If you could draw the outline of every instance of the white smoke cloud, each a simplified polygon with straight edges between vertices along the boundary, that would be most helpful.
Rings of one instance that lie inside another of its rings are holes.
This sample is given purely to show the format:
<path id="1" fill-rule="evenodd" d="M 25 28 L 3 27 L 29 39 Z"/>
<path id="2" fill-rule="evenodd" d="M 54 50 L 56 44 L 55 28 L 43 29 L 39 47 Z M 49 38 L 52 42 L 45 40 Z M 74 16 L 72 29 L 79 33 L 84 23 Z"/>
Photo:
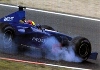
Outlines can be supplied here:
<path id="1" fill-rule="evenodd" d="M 56 61 L 62 60 L 70 62 L 82 62 L 82 59 L 80 57 L 76 56 L 76 55 L 72 47 L 74 46 L 68 46 L 62 47 L 58 41 L 57 41 L 55 37 L 50 37 L 52 38 L 48 38 L 45 40 L 45 44 L 43 44 L 47 46 L 46 47 L 45 49 L 47 50 L 46 53 L 47 53 L 46 58 L 52 60 L 58 60 Z"/>
<path id="2" fill-rule="evenodd" d="M 53 37 L 48 38 L 46 39 L 44 44 L 45 46 L 46 53 L 47 53 L 45 58 L 53 60 L 60 60 L 60 56 L 59 58 L 61 52 L 60 47 L 60 43 Z"/>
<path id="3" fill-rule="evenodd" d="M 17 53 L 17 47 L 11 38 L 4 37 L 6 36 L 2 33 L 0 33 L 0 52 L 11 54 L 13 54 Z"/>
<path id="4" fill-rule="evenodd" d="M 82 62 L 82 59 L 77 56 L 76 55 L 73 49 L 72 50 L 72 46 L 68 46 L 68 48 L 64 48 L 66 47 L 62 48 L 62 60 L 63 60 L 71 62 Z"/>
<path id="5" fill-rule="evenodd" d="M 76 55 L 73 49 L 71 48 L 74 46 L 68 46 L 62 47 L 58 41 L 55 37 L 51 37 L 46 39 L 45 39 L 43 44 L 42 45 L 42 50 L 41 49 L 38 49 L 34 47 L 30 47 L 30 50 L 27 52 L 25 52 L 25 55 L 36 58 L 42 58 L 42 52 L 41 51 L 43 51 L 45 54 L 45 58 L 47 59 L 59 61 L 62 60 L 70 62 L 80 62 L 83 60 L 77 56 Z M 18 45 L 17 47 L 14 42 L 13 43 L 13 39 L 10 43 L 7 44 L 6 42 L 8 41 L 2 39 L 4 39 L 3 36 L 4 38 L 4 34 L 0 34 L 0 52 L 8 53 L 9 54 L 13 54 L 18 53 L 18 48 L 17 50 Z"/>

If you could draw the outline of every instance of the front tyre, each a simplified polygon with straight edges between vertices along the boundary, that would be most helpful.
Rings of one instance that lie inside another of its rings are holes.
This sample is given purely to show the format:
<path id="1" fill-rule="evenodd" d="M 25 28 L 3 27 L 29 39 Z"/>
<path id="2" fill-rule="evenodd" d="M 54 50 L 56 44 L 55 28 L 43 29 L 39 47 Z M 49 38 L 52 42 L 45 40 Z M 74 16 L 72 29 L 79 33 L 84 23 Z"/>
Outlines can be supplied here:
<path id="1" fill-rule="evenodd" d="M 76 55 L 82 58 L 83 60 L 84 61 L 88 59 L 91 53 L 91 45 L 88 39 L 83 37 L 78 37 L 80 36 L 73 38 L 71 42 L 74 46 L 74 50 Z"/>
<path id="2" fill-rule="evenodd" d="M 53 28 L 47 25 L 41 25 L 41 27 L 49 30 L 55 31 Z"/>

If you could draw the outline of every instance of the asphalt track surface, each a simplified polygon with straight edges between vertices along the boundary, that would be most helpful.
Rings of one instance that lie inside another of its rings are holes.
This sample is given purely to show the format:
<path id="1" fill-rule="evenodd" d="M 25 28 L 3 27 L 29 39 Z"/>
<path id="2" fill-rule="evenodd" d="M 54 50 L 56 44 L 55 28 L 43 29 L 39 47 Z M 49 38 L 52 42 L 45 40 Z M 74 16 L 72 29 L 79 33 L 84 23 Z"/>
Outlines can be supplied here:
<path id="1" fill-rule="evenodd" d="M 64 33 L 73 37 L 77 36 L 81 36 L 85 37 L 89 39 L 92 45 L 92 51 L 95 51 L 99 53 L 97 60 L 89 60 L 86 62 L 80 63 L 76 63 L 61 61 L 60 62 L 47 60 L 45 59 L 36 59 L 29 57 L 28 57 L 21 55 L 12 55 L 4 54 L 0 53 L 0 56 L 3 57 L 8 57 L 13 58 L 26 60 L 33 61 L 37 61 L 49 63 L 58 64 L 66 66 L 77 67 L 86 68 L 96 70 L 100 70 L 100 50 L 99 45 L 100 47 L 100 21 L 96 21 L 85 19 L 72 17 L 68 16 L 60 15 L 53 14 L 40 12 L 30 10 L 26 10 L 26 15 L 27 19 L 31 19 L 31 20 L 35 21 L 36 24 L 45 24 L 51 26 L 56 30 L 60 32 Z M 0 18 L 4 16 L 13 12 L 14 12 L 18 10 L 15 8 L 0 6 Z"/>

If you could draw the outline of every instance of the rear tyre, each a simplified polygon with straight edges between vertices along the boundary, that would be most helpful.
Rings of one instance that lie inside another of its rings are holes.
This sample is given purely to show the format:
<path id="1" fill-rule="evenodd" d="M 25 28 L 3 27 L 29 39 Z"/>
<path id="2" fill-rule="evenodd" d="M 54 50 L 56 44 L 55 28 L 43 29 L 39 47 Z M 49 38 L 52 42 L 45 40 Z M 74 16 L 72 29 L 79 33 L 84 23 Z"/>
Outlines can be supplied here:
<path id="1" fill-rule="evenodd" d="M 87 39 L 83 37 L 77 37 L 73 38 L 71 42 L 74 46 L 74 50 L 77 56 L 81 57 L 83 60 L 84 61 L 86 61 L 89 57 L 91 53 L 91 45 L 88 39 Z"/>
<path id="2" fill-rule="evenodd" d="M 0 33 L 0 37 L 1 41 L 0 46 L 0 50 L 5 53 L 11 53 L 9 54 L 15 53 L 17 49 L 16 48 L 16 44 L 15 46 L 14 39 L 15 35 L 13 27 L 8 24 L 3 23 L 1 24 Z"/>

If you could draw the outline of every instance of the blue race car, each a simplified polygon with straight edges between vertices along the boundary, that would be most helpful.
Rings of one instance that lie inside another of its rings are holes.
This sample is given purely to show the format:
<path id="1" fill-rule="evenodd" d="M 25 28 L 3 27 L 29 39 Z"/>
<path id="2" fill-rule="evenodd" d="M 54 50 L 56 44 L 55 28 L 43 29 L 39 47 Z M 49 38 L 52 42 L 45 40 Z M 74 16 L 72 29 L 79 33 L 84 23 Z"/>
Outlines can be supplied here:
<path id="1" fill-rule="evenodd" d="M 58 46 L 61 48 L 59 49 L 66 48 L 73 46 L 72 48 L 74 51 L 75 55 L 76 55 L 82 59 L 83 59 L 83 61 L 88 59 L 89 58 L 95 59 L 97 58 L 97 53 L 91 53 L 91 44 L 87 38 L 79 36 L 74 38 L 73 38 L 69 36 L 54 30 L 52 27 L 45 25 L 33 25 L 35 26 L 28 24 L 26 23 L 28 22 L 23 23 L 23 24 L 19 22 L 24 16 L 25 18 L 25 11 L 22 9 L 26 8 L 24 7 L 19 6 L 19 10 L 18 11 L 8 15 L 0 19 L 0 30 L 1 36 L 0 34 L 0 39 L 2 42 L 0 44 L 1 47 L 2 45 L 2 48 L 0 47 L 0 50 L 4 52 L 8 51 L 8 50 L 6 49 L 10 48 L 14 51 L 13 52 L 17 51 L 21 53 L 29 51 L 31 51 L 32 48 L 36 49 L 40 49 L 43 57 L 45 57 L 46 53 L 45 51 L 48 51 L 48 49 L 44 50 L 48 45 L 44 44 L 50 39 L 48 38 L 54 38 L 52 41 L 56 40 L 57 41 L 56 43 L 52 43 L 54 47 L 52 49 L 58 48 L 54 46 Z M 16 44 L 16 48 L 15 50 L 15 46 Z M 9 49 L 9 51 L 9 53 L 10 51 Z M 96 54 L 95 56 L 94 54 L 95 54 Z"/>

